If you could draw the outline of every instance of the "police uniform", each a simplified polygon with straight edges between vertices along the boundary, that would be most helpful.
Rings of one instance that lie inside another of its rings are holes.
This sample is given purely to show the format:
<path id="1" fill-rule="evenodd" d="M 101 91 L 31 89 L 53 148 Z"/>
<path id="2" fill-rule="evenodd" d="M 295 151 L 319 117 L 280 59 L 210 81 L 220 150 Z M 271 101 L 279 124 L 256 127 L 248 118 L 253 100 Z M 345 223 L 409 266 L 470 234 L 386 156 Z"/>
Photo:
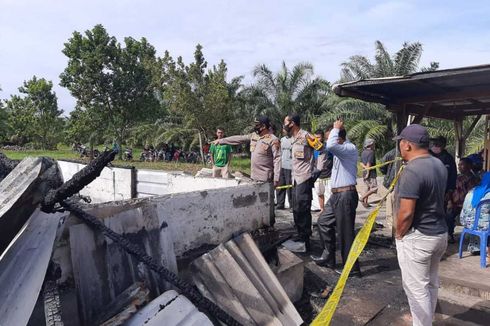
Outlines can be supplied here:
<path id="1" fill-rule="evenodd" d="M 280 141 L 277 137 L 271 134 L 267 134 L 260 136 L 256 133 L 252 133 L 247 135 L 232 136 L 216 140 L 218 144 L 238 145 L 250 142 L 251 160 L 251 178 L 256 181 L 267 182 L 279 182 L 281 163 Z"/>
<path id="2" fill-rule="evenodd" d="M 312 199 L 312 191 L 314 180 L 312 176 L 314 169 L 314 150 L 309 144 L 307 138 L 314 138 L 307 131 L 300 129 L 294 138 L 294 135 L 291 140 L 292 144 L 292 162 L 293 198 L 293 215 L 298 234 L 301 240 L 305 241 L 306 246 L 309 247 L 309 239 L 312 233 L 311 227 L 312 227 L 311 205 Z"/>

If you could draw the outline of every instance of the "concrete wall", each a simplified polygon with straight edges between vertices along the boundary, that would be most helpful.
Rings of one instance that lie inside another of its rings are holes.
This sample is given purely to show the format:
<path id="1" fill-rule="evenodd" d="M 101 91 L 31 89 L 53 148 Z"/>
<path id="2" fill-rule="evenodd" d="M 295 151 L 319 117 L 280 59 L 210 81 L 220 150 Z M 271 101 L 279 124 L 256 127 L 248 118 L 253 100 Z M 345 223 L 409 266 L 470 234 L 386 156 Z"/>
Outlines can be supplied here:
<path id="1" fill-rule="evenodd" d="M 97 203 L 119 200 L 131 199 L 134 195 L 133 187 L 134 183 L 132 176 L 134 172 L 133 169 L 127 168 L 123 168 L 105 167 L 102 171 L 100 176 L 87 186 L 80 192 L 81 195 L 88 196 L 92 199 L 92 202 Z M 62 173 L 64 181 L 68 181 L 72 176 L 83 168 L 85 164 L 76 163 L 64 161 L 58 161 L 58 164 Z"/>
<path id="2" fill-rule="evenodd" d="M 245 184 L 232 187 L 165 195 L 120 202 L 105 203 L 93 206 L 91 210 L 94 215 L 102 218 L 111 216 L 123 211 L 149 205 L 155 205 L 158 217 L 159 225 L 167 224 L 174 241 L 174 248 L 176 256 L 181 256 L 188 250 L 195 249 L 207 244 L 215 245 L 230 239 L 232 235 L 246 231 L 251 231 L 266 225 L 270 225 L 272 200 L 270 184 Z"/>
<path id="3" fill-rule="evenodd" d="M 205 177 L 195 177 L 177 172 L 168 172 L 153 170 L 137 170 L 136 175 L 136 190 L 138 198 L 158 195 L 162 195 L 174 193 L 202 190 L 213 189 L 236 186 L 239 184 L 239 181 L 232 179 L 211 178 Z"/>
<path id="4" fill-rule="evenodd" d="M 81 195 L 89 196 L 95 204 L 110 201 L 130 199 L 136 197 L 140 198 L 159 195 L 221 188 L 237 186 L 241 182 L 234 179 L 223 179 L 204 177 L 196 177 L 179 172 L 170 172 L 154 170 L 139 170 L 124 168 L 105 167 L 98 178 L 80 192 Z M 65 181 L 68 181 L 76 173 L 82 169 L 86 165 L 78 163 L 63 161 L 57 161 Z"/>

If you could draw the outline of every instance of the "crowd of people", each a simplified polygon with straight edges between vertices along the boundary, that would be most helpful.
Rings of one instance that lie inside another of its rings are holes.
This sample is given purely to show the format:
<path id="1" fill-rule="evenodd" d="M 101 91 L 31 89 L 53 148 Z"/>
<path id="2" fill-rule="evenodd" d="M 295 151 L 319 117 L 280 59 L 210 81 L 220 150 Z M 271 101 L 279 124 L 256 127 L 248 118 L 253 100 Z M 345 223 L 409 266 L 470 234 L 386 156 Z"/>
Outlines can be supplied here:
<path id="1" fill-rule="evenodd" d="M 323 249 L 320 255 L 310 257 L 316 264 L 334 270 L 340 274 L 346 261 L 355 237 L 355 224 L 356 212 L 359 202 L 366 208 L 370 208 L 369 199 L 378 189 L 374 139 L 366 139 L 360 155 L 357 147 L 349 141 L 342 119 L 323 130 L 317 130 L 314 134 L 302 129 L 300 115 L 290 114 L 284 118 L 281 140 L 275 136 L 268 117 L 261 117 L 256 119 L 253 133 L 241 136 L 224 137 L 224 129 L 220 128 L 210 150 L 214 177 L 230 177 L 229 163 L 231 156 L 231 145 L 250 144 L 251 158 L 251 178 L 256 181 L 273 183 L 276 188 L 277 209 L 285 209 L 285 198 L 288 197 L 297 233 L 296 241 L 303 242 L 307 252 L 311 249 L 312 222 L 311 207 L 314 188 L 320 204 L 320 213 L 317 224 L 321 244 Z M 383 156 L 380 169 L 384 175 L 383 186 L 389 188 L 395 178 L 401 160 L 404 167 L 394 190 L 387 197 L 387 221 L 393 228 L 404 290 L 408 298 L 414 325 L 431 325 L 436 307 L 439 283 L 438 266 L 448 244 L 455 241 L 454 230 L 457 220 L 466 228 L 473 228 L 476 207 L 482 199 L 490 199 L 490 173 L 482 174 L 482 152 L 460 159 L 457 168 L 454 157 L 446 150 L 446 141 L 445 137 L 430 138 L 426 128 L 416 123 L 405 128 L 395 139 L 398 145 Z M 490 207 L 484 207 L 481 211 L 478 229 L 489 229 Z M 363 194 L 359 194 L 356 186 L 359 156 L 362 169 L 362 179 L 367 189 Z M 354 277 L 362 277 L 360 263 L 356 261 L 350 275 Z M 342 264 L 337 264 L 335 254 L 339 242 Z M 472 241 L 468 250 L 479 250 L 478 246 Z"/>

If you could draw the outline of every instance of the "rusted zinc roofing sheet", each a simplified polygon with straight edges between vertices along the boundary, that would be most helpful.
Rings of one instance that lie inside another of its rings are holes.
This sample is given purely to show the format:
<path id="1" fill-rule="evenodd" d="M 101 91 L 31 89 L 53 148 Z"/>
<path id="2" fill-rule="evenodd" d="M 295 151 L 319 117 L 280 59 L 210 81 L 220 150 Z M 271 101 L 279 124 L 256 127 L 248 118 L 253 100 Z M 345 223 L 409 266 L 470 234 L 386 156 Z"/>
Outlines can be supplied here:
<path id="1" fill-rule="evenodd" d="M 265 260 L 255 243 L 249 234 L 245 233 L 221 245 L 197 259 L 191 265 L 192 275 L 195 283 L 202 294 L 217 304 L 243 325 L 301 325 L 303 321 L 276 277 Z"/>

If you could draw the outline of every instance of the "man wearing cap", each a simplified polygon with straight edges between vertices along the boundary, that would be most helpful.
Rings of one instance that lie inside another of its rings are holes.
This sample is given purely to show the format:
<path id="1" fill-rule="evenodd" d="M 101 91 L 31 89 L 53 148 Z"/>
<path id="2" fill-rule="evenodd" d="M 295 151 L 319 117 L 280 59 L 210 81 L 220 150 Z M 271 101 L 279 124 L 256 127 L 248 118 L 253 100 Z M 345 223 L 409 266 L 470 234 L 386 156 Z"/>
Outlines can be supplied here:
<path id="1" fill-rule="evenodd" d="M 356 209 L 358 205 L 358 194 L 356 188 L 358 152 L 356 146 L 347 139 L 345 130 L 342 120 L 337 120 L 334 124 L 333 128 L 328 137 L 326 148 L 334 156 L 330 182 L 332 195 L 330 197 L 323 212 L 319 218 L 317 224 L 321 241 L 324 248 L 321 256 L 311 256 L 312 260 L 319 265 L 334 269 L 337 273 L 341 273 L 342 269 L 335 269 L 336 265 L 335 250 L 336 252 L 336 232 L 338 233 L 341 247 L 341 254 L 344 265 L 345 264 L 355 236 L 354 228 L 355 224 Z M 360 267 L 358 261 L 356 261 L 350 275 L 359 277 L 361 276 Z"/>
<path id="2" fill-rule="evenodd" d="M 246 143 L 250 143 L 251 159 L 251 178 L 256 181 L 265 182 L 273 182 L 276 187 L 279 183 L 281 161 L 280 144 L 279 140 L 275 135 L 271 134 L 269 129 L 271 125 L 268 117 L 263 116 L 255 120 L 254 133 L 246 135 L 239 135 L 218 139 L 213 142 L 216 144 L 238 145 Z"/>
<path id="3" fill-rule="evenodd" d="M 398 204 L 398 209 L 396 221 L 396 242 L 397 254 L 402 276 L 402 283 L 409 303 L 414 325 L 432 325 L 437 302 L 439 282 L 438 271 L 439 263 L 447 247 L 447 228 L 445 217 L 444 199 L 446 187 L 447 171 L 442 162 L 429 154 L 429 137 L 426 129 L 418 124 L 414 124 L 405 128 L 398 137 L 401 156 L 407 163 L 395 188 L 395 199 Z"/>
<path id="4" fill-rule="evenodd" d="M 312 190 L 315 181 L 321 172 L 315 168 L 313 160 L 314 158 L 314 142 L 319 143 L 314 137 L 305 130 L 301 129 L 300 118 L 299 114 L 291 114 L 285 117 L 283 128 L 286 133 L 291 137 L 292 153 L 292 175 L 293 189 L 292 193 L 293 201 L 293 213 L 294 221 L 300 241 L 305 243 L 306 250 L 309 251 L 310 247 L 310 241 L 312 222 L 311 210 Z M 321 144 L 316 148 L 320 149 Z"/>
<path id="5" fill-rule="evenodd" d="M 372 139 L 366 139 L 364 143 L 364 148 L 361 154 L 361 165 L 364 170 L 363 173 L 363 180 L 367 188 L 366 192 L 360 199 L 364 207 L 370 207 L 368 200 L 369 196 L 376 193 L 378 189 L 377 180 L 376 181 L 377 175 L 376 169 L 368 169 L 376 165 L 376 161 L 374 149 L 375 141 Z"/>

